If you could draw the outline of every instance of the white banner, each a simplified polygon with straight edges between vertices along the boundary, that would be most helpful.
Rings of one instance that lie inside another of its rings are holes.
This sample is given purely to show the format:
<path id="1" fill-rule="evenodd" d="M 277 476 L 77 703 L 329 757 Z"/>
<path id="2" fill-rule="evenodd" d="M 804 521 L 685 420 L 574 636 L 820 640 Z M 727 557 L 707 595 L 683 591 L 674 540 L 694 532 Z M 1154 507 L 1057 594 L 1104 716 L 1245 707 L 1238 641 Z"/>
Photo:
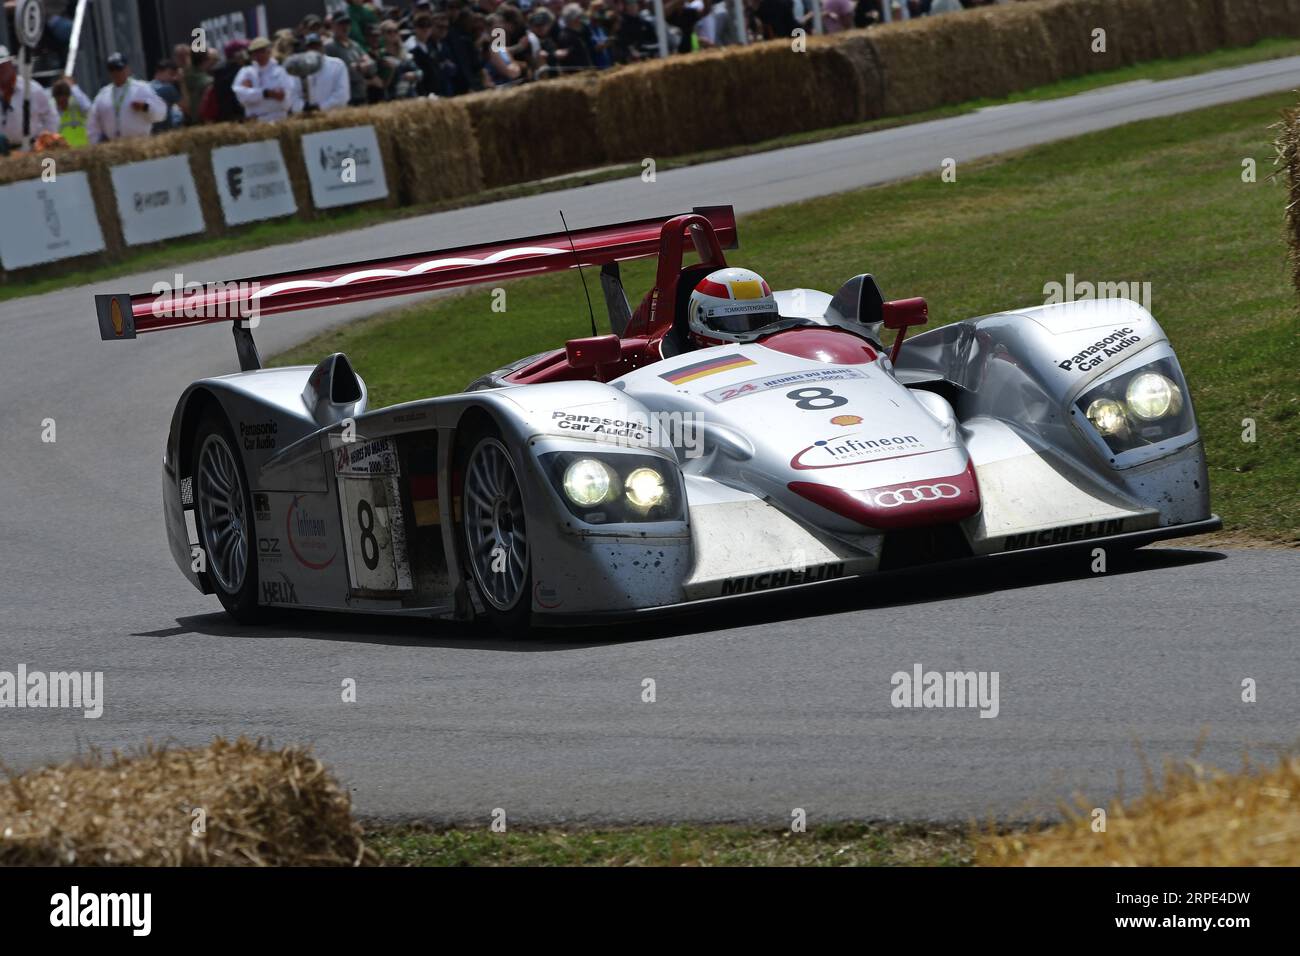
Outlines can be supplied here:
<path id="1" fill-rule="evenodd" d="M 278 140 L 272 139 L 213 149 L 211 155 L 212 167 L 225 220 L 229 226 L 293 214 L 298 211 Z"/>
<path id="2" fill-rule="evenodd" d="M 66 172 L 57 175 L 56 181 L 26 180 L 0 186 L 0 265 L 10 270 L 101 251 L 105 244 L 97 218 L 87 172 Z"/>
<path id="3" fill-rule="evenodd" d="M 382 159 L 374 127 L 366 125 L 307 134 L 302 137 L 302 147 L 314 205 L 318 208 L 327 208 L 381 199 L 389 196 Z"/>
<path id="4" fill-rule="evenodd" d="M 205 227 L 187 155 L 177 155 L 112 167 L 110 171 L 125 242 L 129 245 L 138 245 L 202 232 Z"/>

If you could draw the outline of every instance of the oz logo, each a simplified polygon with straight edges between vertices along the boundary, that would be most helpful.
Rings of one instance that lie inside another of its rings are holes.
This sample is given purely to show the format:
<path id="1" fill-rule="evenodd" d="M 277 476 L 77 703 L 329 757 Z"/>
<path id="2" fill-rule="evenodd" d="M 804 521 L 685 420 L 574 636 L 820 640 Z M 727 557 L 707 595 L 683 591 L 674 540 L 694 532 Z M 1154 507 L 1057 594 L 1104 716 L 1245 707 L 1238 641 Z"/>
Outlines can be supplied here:
<path id="1" fill-rule="evenodd" d="M 892 508 L 929 501 L 960 497 L 961 490 L 948 482 L 935 484 L 901 488 L 878 493 L 873 496 L 874 505 L 884 508 Z"/>

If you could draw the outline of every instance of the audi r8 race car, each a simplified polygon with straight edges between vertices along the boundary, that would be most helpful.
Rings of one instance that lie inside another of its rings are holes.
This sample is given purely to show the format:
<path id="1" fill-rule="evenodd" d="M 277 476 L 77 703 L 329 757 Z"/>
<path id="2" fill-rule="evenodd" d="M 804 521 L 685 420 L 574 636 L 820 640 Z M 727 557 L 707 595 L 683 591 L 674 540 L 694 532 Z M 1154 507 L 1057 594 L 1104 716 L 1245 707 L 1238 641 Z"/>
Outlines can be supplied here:
<path id="1" fill-rule="evenodd" d="M 183 575 L 242 621 L 269 605 L 491 620 L 505 628 L 633 615 L 932 563 L 1079 546 L 1125 548 L 1220 527 L 1210 511 L 1205 459 L 1188 389 L 1174 352 L 1153 315 L 1133 301 L 1087 301 L 1026 308 L 959 321 L 903 340 L 908 328 L 928 321 L 924 298 L 886 301 L 871 274 L 854 275 L 832 294 L 812 289 L 772 290 L 755 274 L 729 266 L 723 250 L 738 248 L 732 208 L 707 206 L 688 214 L 152 294 L 95 297 L 104 340 L 224 320 L 232 325 L 242 371 L 193 383 L 176 403 L 163 464 L 163 508 L 171 551 Z M 312 367 L 262 368 L 251 334 L 256 320 L 291 310 L 489 282 L 582 266 L 598 268 L 611 332 L 582 338 L 484 375 L 460 393 L 371 410 L 364 382 L 341 352 Z M 619 261 L 658 256 L 655 284 L 632 310 L 622 286 Z"/>

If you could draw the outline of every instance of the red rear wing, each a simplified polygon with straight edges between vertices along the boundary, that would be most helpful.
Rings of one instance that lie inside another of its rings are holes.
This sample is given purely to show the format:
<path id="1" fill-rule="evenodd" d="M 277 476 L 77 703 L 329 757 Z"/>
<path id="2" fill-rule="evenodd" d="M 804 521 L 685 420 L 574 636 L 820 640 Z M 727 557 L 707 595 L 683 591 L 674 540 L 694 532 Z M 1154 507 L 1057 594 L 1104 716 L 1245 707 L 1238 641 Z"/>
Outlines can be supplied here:
<path id="1" fill-rule="evenodd" d="M 138 294 L 103 294 L 94 296 L 102 340 L 135 338 L 138 334 L 373 299 L 398 296 L 509 279 L 589 265 L 593 266 L 658 255 L 662 228 L 674 217 L 669 216 L 541 235 L 504 242 L 467 246 L 227 282 L 187 284 L 183 289 L 159 282 L 153 292 Z M 737 248 L 736 218 L 731 206 L 698 207 L 693 211 L 707 218 L 723 248 Z"/>

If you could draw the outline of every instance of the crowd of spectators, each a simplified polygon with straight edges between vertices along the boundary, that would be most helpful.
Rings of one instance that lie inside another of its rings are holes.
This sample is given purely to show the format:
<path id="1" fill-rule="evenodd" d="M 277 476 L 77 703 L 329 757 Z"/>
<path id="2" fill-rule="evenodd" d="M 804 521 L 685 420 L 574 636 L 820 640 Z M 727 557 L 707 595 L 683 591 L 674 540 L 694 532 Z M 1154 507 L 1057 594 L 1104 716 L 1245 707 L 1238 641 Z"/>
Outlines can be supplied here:
<path id="1" fill-rule="evenodd" d="M 397 6 L 368 0 L 347 0 L 346 6 L 334 15 L 310 15 L 295 27 L 277 30 L 272 37 L 228 41 L 220 50 L 196 51 L 188 44 L 177 45 L 146 82 L 132 77 L 129 63 L 118 53 L 108 59 L 109 81 L 92 99 L 65 75 L 48 89 L 32 84 L 29 129 L 37 145 L 77 145 L 152 134 L 199 123 L 278 120 L 289 115 L 417 97 L 449 97 L 654 58 L 661 54 L 653 0 L 427 0 Z M 737 0 L 663 0 L 667 50 L 672 56 L 709 48 L 815 32 L 818 11 L 811 0 L 739 0 L 744 22 L 737 15 Z M 820 0 L 821 30 L 828 33 L 894 20 L 945 13 L 1008 0 Z M 22 141 L 22 83 L 9 52 L 0 46 L 0 154 Z"/>

